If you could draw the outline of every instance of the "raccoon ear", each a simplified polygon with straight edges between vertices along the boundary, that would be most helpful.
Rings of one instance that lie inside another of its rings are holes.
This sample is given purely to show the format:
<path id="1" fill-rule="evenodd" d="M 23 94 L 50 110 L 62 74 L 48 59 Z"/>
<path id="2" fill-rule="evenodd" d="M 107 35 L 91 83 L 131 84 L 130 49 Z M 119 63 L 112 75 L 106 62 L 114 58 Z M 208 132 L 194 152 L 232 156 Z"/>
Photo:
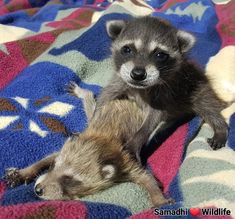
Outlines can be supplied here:
<path id="1" fill-rule="evenodd" d="M 112 178 L 115 174 L 116 173 L 116 169 L 114 165 L 110 164 L 107 164 L 103 166 L 102 169 L 102 174 L 104 178 L 104 179 L 108 179 Z"/>
<path id="2" fill-rule="evenodd" d="M 108 21 L 106 24 L 106 28 L 107 32 L 111 39 L 113 39 L 117 38 L 117 37 L 121 32 L 125 26 L 126 24 L 127 23 L 123 20 L 110 20 L 112 21 Z"/>
<path id="3" fill-rule="evenodd" d="M 178 40 L 180 48 L 182 52 L 182 53 L 186 53 L 188 51 L 192 48 L 196 41 L 195 37 L 191 34 L 187 32 L 181 30 L 180 29 L 177 33 Z"/>

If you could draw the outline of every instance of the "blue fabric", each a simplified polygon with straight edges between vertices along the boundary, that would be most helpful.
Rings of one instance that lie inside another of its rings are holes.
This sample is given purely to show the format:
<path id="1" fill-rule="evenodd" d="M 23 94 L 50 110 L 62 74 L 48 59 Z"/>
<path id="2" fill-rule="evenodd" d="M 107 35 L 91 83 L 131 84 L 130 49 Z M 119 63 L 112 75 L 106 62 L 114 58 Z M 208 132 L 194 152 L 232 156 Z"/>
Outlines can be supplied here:
<path id="1" fill-rule="evenodd" d="M 125 14 L 121 14 L 111 13 L 113 14 L 103 16 L 89 31 L 83 34 L 77 39 L 67 44 L 61 48 L 56 48 L 52 49 L 49 53 L 56 56 L 56 55 L 60 55 L 69 51 L 73 50 L 81 52 L 91 60 L 100 61 L 106 58 L 111 55 L 110 47 L 111 45 L 111 39 L 108 37 L 105 26 L 105 23 L 109 20 L 121 19 L 126 20 L 131 17 L 130 16 L 130 15 Z M 85 42 L 87 46 L 85 48 L 83 45 L 84 41 Z"/>

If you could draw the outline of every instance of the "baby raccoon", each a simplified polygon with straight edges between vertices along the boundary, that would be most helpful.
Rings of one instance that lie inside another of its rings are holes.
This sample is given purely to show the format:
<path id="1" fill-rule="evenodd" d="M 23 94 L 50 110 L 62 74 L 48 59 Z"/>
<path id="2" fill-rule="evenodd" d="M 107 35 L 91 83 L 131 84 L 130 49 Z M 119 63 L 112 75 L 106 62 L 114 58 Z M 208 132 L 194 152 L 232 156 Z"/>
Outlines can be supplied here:
<path id="1" fill-rule="evenodd" d="M 144 116 L 144 112 L 139 108 L 135 102 L 128 100 L 116 100 L 108 103 L 94 113 L 95 105 L 95 101 L 91 92 L 80 88 L 74 83 L 70 87 L 71 92 L 78 97 L 83 99 L 84 107 L 89 122 L 88 126 L 84 132 L 74 136 L 66 141 L 60 152 L 55 153 L 24 169 L 20 169 L 11 168 L 6 171 L 6 179 L 11 187 L 24 182 L 33 180 L 42 170 L 49 168 L 48 172 L 42 175 L 36 180 L 35 187 L 35 192 L 38 197 L 45 199 L 58 199 L 62 200 L 79 198 L 107 188 L 117 183 L 128 181 L 132 181 L 141 185 L 149 192 L 154 207 L 175 202 L 171 199 L 165 199 L 154 177 L 145 170 L 131 155 L 128 150 L 124 149 L 124 144 L 139 128 L 143 122 Z"/>
<path id="2" fill-rule="evenodd" d="M 207 141 L 213 149 L 216 150 L 224 146 L 227 138 L 228 128 L 226 123 L 220 113 L 225 106 L 212 89 L 204 72 L 196 66 L 193 62 L 189 61 L 185 55 L 192 47 L 195 42 L 195 37 L 186 31 L 178 30 L 169 23 L 159 18 L 149 16 L 136 18 L 128 21 L 118 20 L 108 21 L 106 25 L 107 32 L 113 41 L 112 46 L 113 61 L 116 70 L 110 83 L 104 89 L 97 101 L 97 109 L 110 101 L 117 99 L 128 98 L 134 99 L 138 104 L 146 113 L 146 117 L 140 128 L 125 146 L 138 155 L 140 149 L 147 141 L 150 135 L 159 124 L 165 124 L 161 129 L 165 128 L 177 119 L 186 116 L 198 115 L 214 129 L 214 136 Z"/>

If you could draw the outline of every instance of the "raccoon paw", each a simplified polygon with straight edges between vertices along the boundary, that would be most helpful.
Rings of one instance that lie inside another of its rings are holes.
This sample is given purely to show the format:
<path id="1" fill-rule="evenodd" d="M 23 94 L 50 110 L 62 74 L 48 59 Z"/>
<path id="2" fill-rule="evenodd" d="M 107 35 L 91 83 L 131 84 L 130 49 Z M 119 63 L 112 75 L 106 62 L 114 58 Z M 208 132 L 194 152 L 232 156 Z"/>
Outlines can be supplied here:
<path id="1" fill-rule="evenodd" d="M 20 170 L 16 168 L 8 168 L 7 170 L 6 168 L 4 179 L 9 187 L 16 187 L 16 186 L 21 184 L 25 181 L 27 181 L 27 178 L 24 180 L 20 173 Z"/>
<path id="2" fill-rule="evenodd" d="M 93 97 L 93 93 L 90 91 L 82 88 L 77 85 L 76 82 L 72 81 L 71 81 L 68 86 L 67 88 L 67 92 L 71 95 L 75 96 L 79 98 L 84 99 L 89 96 Z"/>
<path id="3" fill-rule="evenodd" d="M 212 138 L 208 138 L 207 141 L 213 150 L 217 150 L 225 146 L 228 135 L 228 129 L 227 127 L 223 127 L 219 130 L 215 130 L 214 135 Z"/>
<path id="4" fill-rule="evenodd" d="M 167 198 L 167 203 L 168 205 L 172 205 L 176 203 L 174 199 L 173 198 L 169 198 L 168 200 Z"/>
<path id="5" fill-rule="evenodd" d="M 67 88 L 67 92 L 71 95 L 75 96 L 79 98 L 84 98 L 84 93 L 87 91 L 79 87 L 76 83 L 77 82 L 71 81 L 68 86 Z"/>
<path id="6" fill-rule="evenodd" d="M 165 199 L 166 198 L 162 199 L 162 200 L 157 202 L 156 204 L 155 202 L 153 208 L 158 208 L 165 205 L 171 205 L 175 204 L 175 200 L 171 198 Z"/>
<path id="7" fill-rule="evenodd" d="M 217 150 L 225 146 L 226 140 L 227 139 L 219 139 L 214 137 L 212 138 L 208 138 L 207 141 L 210 146 L 213 150 Z"/>
<path id="8" fill-rule="evenodd" d="M 74 81 L 70 81 L 67 87 L 66 86 L 66 91 L 71 95 L 77 96 L 77 93 L 80 93 L 78 91 L 79 87 Z"/>

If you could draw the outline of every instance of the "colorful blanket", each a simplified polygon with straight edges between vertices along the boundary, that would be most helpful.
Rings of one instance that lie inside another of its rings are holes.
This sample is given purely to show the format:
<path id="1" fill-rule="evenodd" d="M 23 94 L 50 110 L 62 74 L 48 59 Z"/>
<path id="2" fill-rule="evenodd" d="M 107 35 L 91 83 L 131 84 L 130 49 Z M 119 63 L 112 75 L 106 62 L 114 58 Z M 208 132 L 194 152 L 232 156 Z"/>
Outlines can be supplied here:
<path id="1" fill-rule="evenodd" d="M 66 93 L 66 86 L 71 81 L 76 81 L 81 87 L 91 90 L 97 96 L 104 85 L 108 83 L 113 71 L 110 48 L 111 41 L 108 37 L 105 28 L 105 22 L 114 19 L 128 19 L 132 16 L 150 15 L 165 18 L 177 27 L 194 33 L 197 39 L 196 45 L 188 55 L 196 60 L 202 67 L 207 69 L 211 77 L 228 74 L 233 75 L 235 67 L 235 0 L 182 0 L 178 1 L 172 0 L 121 0 L 117 1 L 99 0 L 0 0 L 0 175 L 4 175 L 4 169 L 10 167 L 24 167 L 61 148 L 67 137 L 67 133 L 74 132 L 81 132 L 86 126 L 86 120 L 80 100 Z M 160 209 L 195 208 L 188 211 L 188 218 L 203 218 L 201 208 L 228 208 L 232 214 L 227 218 L 235 218 L 235 116 L 234 107 L 225 110 L 224 114 L 230 126 L 230 132 L 226 147 L 218 151 L 212 151 L 206 142 L 206 138 L 213 133 L 208 125 L 201 126 L 201 119 L 196 117 L 187 123 L 181 121 L 166 132 L 154 137 L 144 150 L 143 155 L 147 160 L 147 168 L 162 182 L 165 195 L 173 197 L 177 203 L 171 206 L 164 206 Z M 94 195 L 81 200 L 65 201 L 44 201 L 37 198 L 33 191 L 33 183 L 11 189 L 7 188 L 4 181 L 0 181 L 0 219 L 13 218 L 41 218 L 46 219 L 81 218 L 169 218 L 165 216 L 156 216 L 150 206 L 147 192 L 136 184 L 130 183 L 124 183 Z M 216 88 L 219 94 L 224 90 L 220 83 Z M 230 101 L 235 99 L 233 94 Z M 212 218 L 226 218 L 221 216 Z"/>

